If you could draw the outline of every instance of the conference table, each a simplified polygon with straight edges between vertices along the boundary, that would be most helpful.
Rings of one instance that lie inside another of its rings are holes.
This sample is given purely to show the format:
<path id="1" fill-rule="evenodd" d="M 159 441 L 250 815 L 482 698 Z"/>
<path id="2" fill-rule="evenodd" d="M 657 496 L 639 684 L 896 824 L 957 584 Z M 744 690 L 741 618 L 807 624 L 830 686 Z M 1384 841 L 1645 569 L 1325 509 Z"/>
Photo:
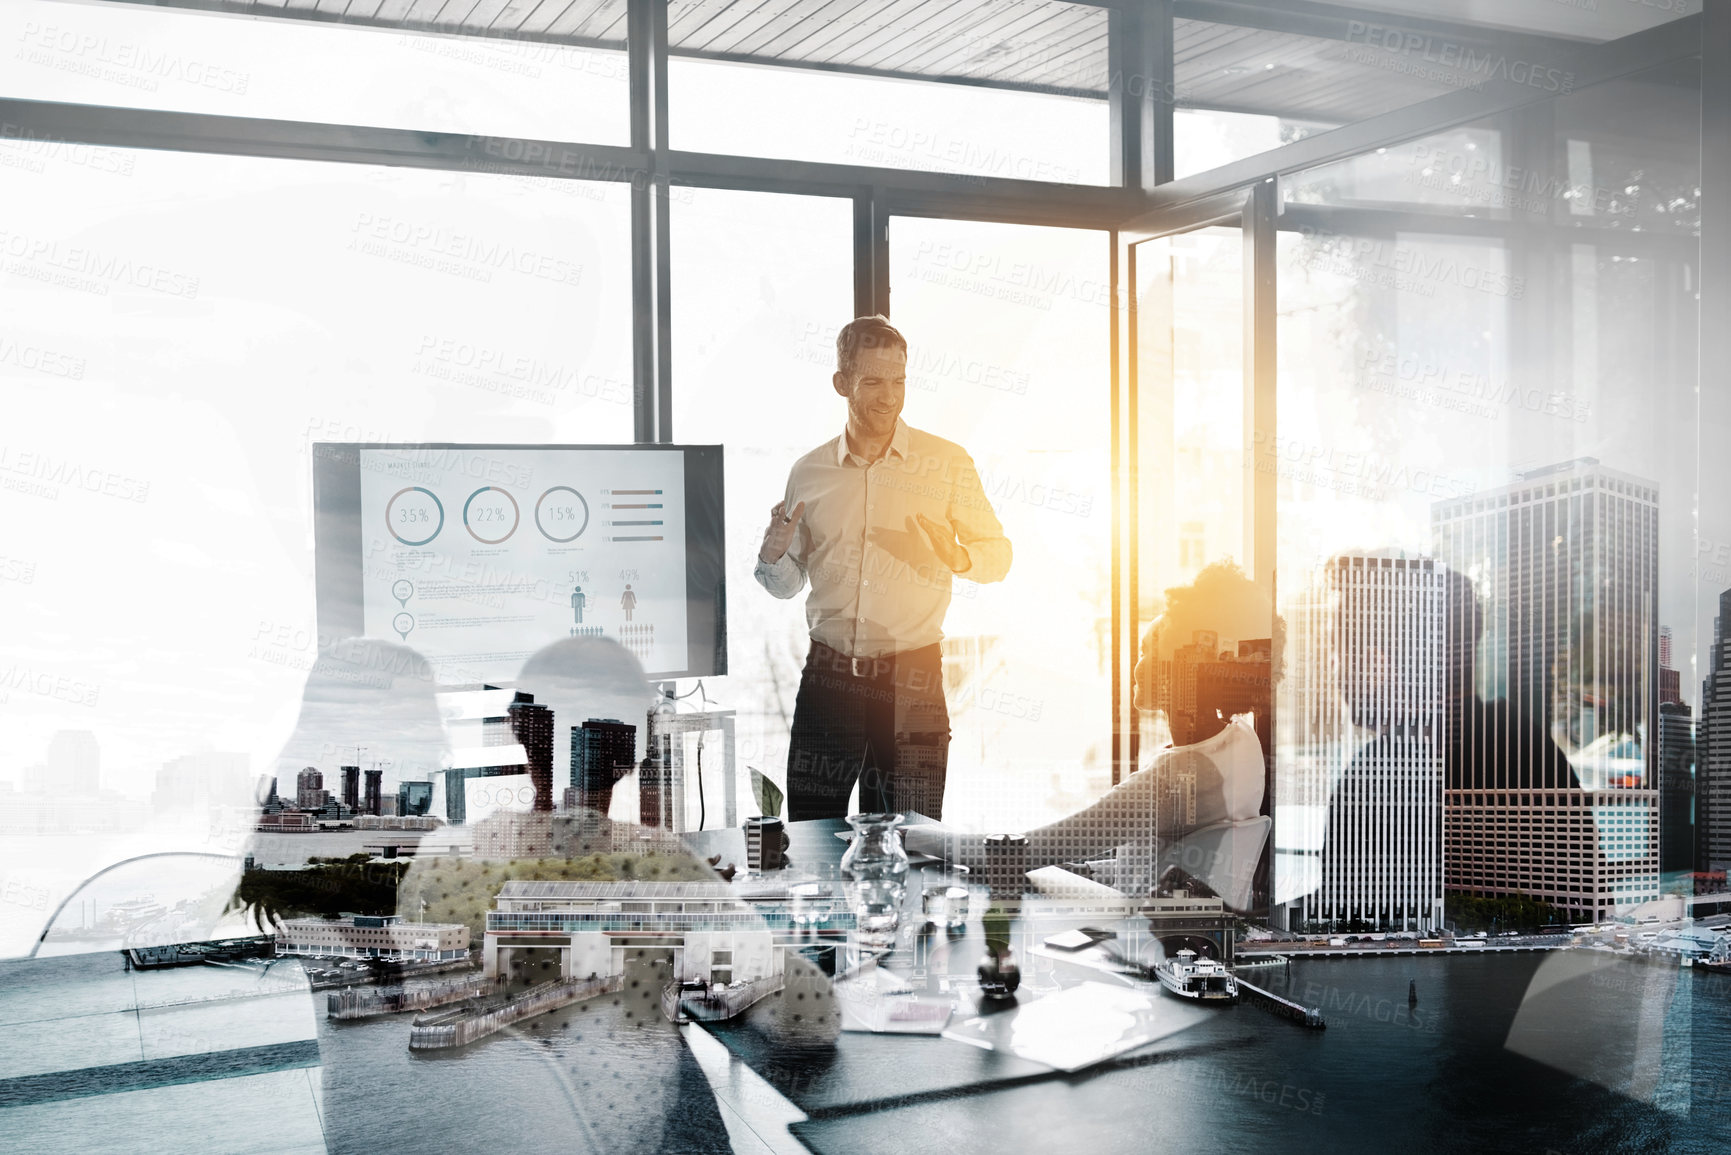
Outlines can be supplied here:
<path id="1" fill-rule="evenodd" d="M 922 860 L 916 855 L 910 868 L 904 914 L 895 949 L 873 961 L 928 999 L 952 999 L 951 1026 L 989 1014 L 1010 1014 L 1088 981 L 1147 993 L 1151 1014 L 1171 1016 L 1170 1035 L 1071 1074 L 1012 1054 L 934 1035 L 844 1031 L 832 1047 L 782 1050 L 762 1030 L 763 1002 L 735 1020 L 687 1028 L 706 1031 L 797 1111 L 787 1129 L 814 1152 L 892 1151 L 905 1145 L 946 1152 L 1052 1150 L 1148 1150 L 1143 1085 L 1154 1066 L 1247 1043 L 1270 1020 L 1203 1010 L 1165 994 L 1148 981 L 1078 961 L 1044 945 L 1047 936 L 1085 926 L 1113 929 L 1127 955 L 1147 942 L 1147 925 L 1127 898 L 1113 904 L 1053 895 L 1030 884 L 1016 902 L 992 901 L 983 885 L 973 885 L 965 930 L 930 928 L 921 912 Z M 825 868 L 835 869 L 848 844 L 836 834 L 849 828 L 843 819 L 788 823 L 788 867 L 751 879 L 795 881 Z M 985 919 L 990 908 L 998 936 L 1006 930 L 1023 978 L 1012 1002 L 998 1003 L 980 998 L 977 968 L 987 950 Z M 689 845 L 705 857 L 720 855 L 722 868 L 746 863 L 743 831 L 724 829 L 685 835 Z M 857 954 L 838 947 L 833 956 L 843 973 L 859 963 Z"/>

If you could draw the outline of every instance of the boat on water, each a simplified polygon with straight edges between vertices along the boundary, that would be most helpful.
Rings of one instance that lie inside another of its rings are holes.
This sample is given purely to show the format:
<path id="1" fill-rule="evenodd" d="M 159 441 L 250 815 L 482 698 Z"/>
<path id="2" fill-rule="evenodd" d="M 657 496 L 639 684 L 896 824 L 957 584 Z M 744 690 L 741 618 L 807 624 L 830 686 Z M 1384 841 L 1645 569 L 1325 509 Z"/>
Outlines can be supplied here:
<path id="1" fill-rule="evenodd" d="M 1693 961 L 1692 966 L 1720 973 L 1731 973 L 1731 940 L 1721 937 L 1707 956 Z M 1691 961 L 1686 957 L 1681 960 L 1685 965 L 1689 965 Z"/>
<path id="2" fill-rule="evenodd" d="M 1157 967 L 1156 974 L 1163 987 L 1176 996 L 1198 1002 L 1217 1003 L 1231 1003 L 1239 1000 L 1238 982 L 1218 960 L 1197 957 L 1195 952 L 1186 948 Z"/>

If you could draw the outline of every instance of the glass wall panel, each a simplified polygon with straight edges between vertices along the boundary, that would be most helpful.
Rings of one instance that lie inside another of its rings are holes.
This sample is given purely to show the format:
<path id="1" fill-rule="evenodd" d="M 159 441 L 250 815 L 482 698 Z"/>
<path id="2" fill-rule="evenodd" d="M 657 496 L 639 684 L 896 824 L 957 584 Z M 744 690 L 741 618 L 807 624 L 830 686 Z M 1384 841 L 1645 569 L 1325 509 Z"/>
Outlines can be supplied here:
<path id="1" fill-rule="evenodd" d="M 985 492 L 1013 545 L 1014 559 L 1006 581 L 984 585 L 957 579 L 944 628 L 945 680 L 952 726 L 945 818 L 979 830 L 1021 830 L 1064 814 L 1102 793 L 1111 782 L 1110 433 L 1108 239 L 1098 232 L 896 217 L 890 230 L 893 319 L 910 343 L 905 421 L 961 445 L 974 458 Z"/>
<path id="2" fill-rule="evenodd" d="M 729 675 L 703 680 L 703 693 L 687 700 L 737 710 L 737 786 L 740 800 L 750 798 L 749 767 L 784 785 L 789 729 L 809 642 L 803 596 L 782 601 L 760 588 L 753 575 L 770 509 L 783 497 L 790 467 L 800 456 L 840 433 L 846 421 L 846 403 L 832 390 L 836 334 L 852 314 L 852 202 L 843 200 L 701 189 L 676 189 L 672 218 L 674 433 L 679 442 L 725 445 Z M 705 797 L 710 827 L 721 821 L 721 761 L 706 757 Z"/>
<path id="3" fill-rule="evenodd" d="M 1701 567 L 1702 543 L 1723 520 L 1695 434 L 1698 136 L 1679 112 L 1699 99 L 1691 69 L 1678 68 L 1560 97 L 1533 110 L 1286 180 L 1279 246 L 1279 578 L 1291 676 L 1281 692 L 1277 792 L 1311 819 L 1282 833 L 1286 872 L 1276 885 L 1294 926 L 1424 929 L 1458 917 L 1478 903 L 1526 895 L 1566 918 L 1585 921 L 1629 911 L 1687 883 L 1695 841 L 1686 819 L 1692 777 L 1682 748 L 1693 740 L 1720 589 Z M 1586 812 L 1594 824 L 1573 842 L 1535 832 Z M 1495 838 L 1498 823 L 1530 823 L 1530 846 Z"/>
<path id="4" fill-rule="evenodd" d="M 1246 233 L 1235 223 L 1142 242 L 1134 250 L 1137 417 L 1137 588 L 1135 694 L 1141 767 L 1158 767 L 1156 827 L 1162 844 L 1161 861 L 1226 898 L 1234 910 L 1264 911 L 1267 906 L 1268 770 L 1272 739 L 1271 689 L 1279 674 L 1280 642 L 1270 590 L 1256 576 L 1265 566 L 1255 556 L 1254 473 L 1245 467 L 1258 451 L 1252 392 L 1246 373 Z M 1169 746 L 1215 749 L 1222 743 L 1248 752 L 1233 775 L 1220 758 L 1221 776 L 1198 770 L 1205 760 L 1155 758 Z M 1236 718 L 1254 735 L 1222 738 Z"/>
<path id="5" fill-rule="evenodd" d="M 86 4 L 47 0 L 14 0 L 0 9 L 0 40 L 14 47 L 0 78 L 0 96 L 134 108 L 624 145 L 628 140 L 624 0 L 612 0 L 563 17 L 550 5 L 512 8 L 520 38 L 509 38 L 499 24 L 471 26 L 440 5 L 381 5 L 370 0 L 349 6 L 340 21 L 297 19 L 295 6 L 249 8 L 248 16 L 143 4 Z"/>
<path id="6" fill-rule="evenodd" d="M 624 186 L 549 182 L 404 169 L 126 150 L 68 150 L 0 168 L 0 373 L 7 409 L 0 445 L 0 512 L 8 529 L 0 570 L 0 796 L 0 872 L 44 901 L 0 908 L 0 954 L 20 954 L 73 885 L 133 848 L 234 850 L 249 833 L 215 803 L 235 788 L 250 799 L 254 776 L 274 773 L 321 641 L 315 619 L 312 483 L 314 442 L 628 442 L 632 435 L 629 211 Z M 326 750 L 326 783 L 349 754 Z M 383 790 L 394 793 L 396 771 L 386 767 Z"/>
<path id="7" fill-rule="evenodd" d="M 1242 9 L 1228 23 L 1182 18 L 1173 20 L 1176 176 L 1190 175 L 1324 131 L 1454 92 L 1507 81 L 1560 97 L 1576 91 L 1578 54 L 1588 44 L 1622 37 L 1695 11 L 1682 2 L 1660 5 L 1558 4 L 1543 0 L 1491 7 L 1467 2 L 1435 4 L 1405 1 L 1301 12 Z"/>
<path id="8" fill-rule="evenodd" d="M 1105 9 L 1091 6 L 1028 0 L 1001 2 L 930 0 L 879 7 L 816 6 L 789 0 L 675 0 L 669 5 L 671 142 L 678 149 L 1079 184 L 1106 184 L 1109 161 Z"/>

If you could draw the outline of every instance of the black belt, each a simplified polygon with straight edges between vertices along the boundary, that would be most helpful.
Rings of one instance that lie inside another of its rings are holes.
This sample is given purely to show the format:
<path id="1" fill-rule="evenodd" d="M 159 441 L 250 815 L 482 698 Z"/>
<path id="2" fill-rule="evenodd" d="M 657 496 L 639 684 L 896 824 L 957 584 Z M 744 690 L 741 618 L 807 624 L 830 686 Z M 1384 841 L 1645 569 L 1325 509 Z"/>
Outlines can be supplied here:
<path id="1" fill-rule="evenodd" d="M 840 664 L 846 662 L 852 675 L 859 678 L 875 677 L 884 668 L 892 668 L 900 662 L 935 659 L 941 667 L 942 657 L 941 644 L 935 643 L 929 646 L 872 657 L 851 657 L 813 638 L 812 644 L 814 651 L 821 650 L 832 656 L 831 666 L 839 668 Z M 878 663 L 885 663 L 887 667 L 880 667 Z"/>

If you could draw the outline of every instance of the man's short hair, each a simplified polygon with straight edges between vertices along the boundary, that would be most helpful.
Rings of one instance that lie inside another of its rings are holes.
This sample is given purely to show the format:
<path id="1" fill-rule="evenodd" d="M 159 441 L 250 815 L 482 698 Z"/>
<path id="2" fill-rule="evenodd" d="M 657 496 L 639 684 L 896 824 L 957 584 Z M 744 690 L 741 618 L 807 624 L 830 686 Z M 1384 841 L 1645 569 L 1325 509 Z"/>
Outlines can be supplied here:
<path id="1" fill-rule="evenodd" d="M 854 373 L 858 355 L 863 350 L 887 347 L 898 347 L 905 356 L 908 348 L 906 340 L 884 315 L 874 315 L 853 319 L 839 331 L 836 342 L 838 371 L 850 376 Z"/>

